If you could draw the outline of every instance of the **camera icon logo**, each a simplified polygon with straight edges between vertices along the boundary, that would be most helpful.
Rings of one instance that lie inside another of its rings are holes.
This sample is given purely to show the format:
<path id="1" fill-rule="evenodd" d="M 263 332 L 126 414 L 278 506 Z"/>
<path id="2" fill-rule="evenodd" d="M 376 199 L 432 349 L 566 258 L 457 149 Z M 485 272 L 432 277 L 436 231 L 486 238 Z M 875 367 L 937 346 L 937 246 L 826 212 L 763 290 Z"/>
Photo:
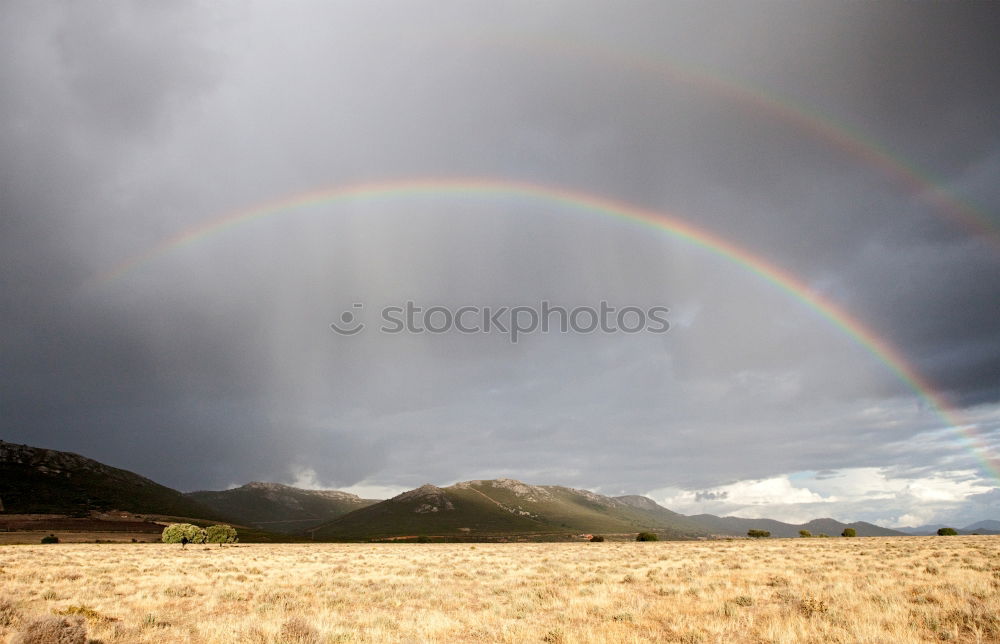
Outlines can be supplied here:
<path id="1" fill-rule="evenodd" d="M 360 310 L 364 307 L 363 303 L 354 303 L 351 308 L 359 310 L 357 317 L 351 310 L 344 311 L 340 316 L 340 325 L 336 322 L 331 323 L 330 326 L 337 334 L 348 336 L 352 336 L 360 332 L 365 328 L 365 324 L 357 319 L 360 315 Z"/>

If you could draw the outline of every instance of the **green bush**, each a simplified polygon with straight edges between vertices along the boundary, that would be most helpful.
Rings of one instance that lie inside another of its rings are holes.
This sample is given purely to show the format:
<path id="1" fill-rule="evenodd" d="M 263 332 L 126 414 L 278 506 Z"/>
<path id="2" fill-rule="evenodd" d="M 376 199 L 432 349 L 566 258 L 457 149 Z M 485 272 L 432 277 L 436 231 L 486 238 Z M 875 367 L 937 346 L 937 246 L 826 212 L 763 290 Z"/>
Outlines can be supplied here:
<path id="1" fill-rule="evenodd" d="M 804 529 L 799 531 L 799 533 L 800 537 L 805 538 L 811 538 L 812 536 L 811 532 L 808 530 L 804 530 Z"/>
<path id="2" fill-rule="evenodd" d="M 167 526 L 163 531 L 161 539 L 164 543 L 181 543 L 184 538 L 190 543 L 200 544 L 205 542 L 206 536 L 206 531 L 198 526 L 186 523 L 175 523 Z"/>
<path id="3" fill-rule="evenodd" d="M 853 528 L 845 528 L 840 536 L 844 537 L 848 537 L 848 538 L 857 536 L 856 530 Z"/>
<path id="4" fill-rule="evenodd" d="M 958 535 L 958 531 L 953 528 L 948 527 L 944 527 L 937 530 L 937 535 L 942 536 L 953 536 Z"/>
<path id="5" fill-rule="evenodd" d="M 747 536 L 751 538 L 766 538 L 770 537 L 770 531 L 751 529 L 747 531 Z"/>
<path id="6" fill-rule="evenodd" d="M 591 537 L 590 541 L 593 542 L 604 542 L 605 538 L 599 535 L 595 535 Z"/>
<path id="7" fill-rule="evenodd" d="M 53 534 L 51 534 L 41 538 L 41 544 L 55 544 L 60 542 L 59 538 Z"/>
<path id="8" fill-rule="evenodd" d="M 225 524 L 216 524 L 208 527 L 205 531 L 206 538 L 205 539 L 207 543 L 217 543 L 221 545 L 228 543 L 236 543 L 238 539 L 237 531 L 232 526 Z"/>
<path id="9" fill-rule="evenodd" d="M 636 541 L 641 542 L 658 541 L 658 537 L 656 534 L 649 532 L 639 532 L 636 538 Z"/>
<path id="10" fill-rule="evenodd" d="M 415 540 L 416 543 L 431 543 L 431 538 L 425 535 L 419 535 Z"/>

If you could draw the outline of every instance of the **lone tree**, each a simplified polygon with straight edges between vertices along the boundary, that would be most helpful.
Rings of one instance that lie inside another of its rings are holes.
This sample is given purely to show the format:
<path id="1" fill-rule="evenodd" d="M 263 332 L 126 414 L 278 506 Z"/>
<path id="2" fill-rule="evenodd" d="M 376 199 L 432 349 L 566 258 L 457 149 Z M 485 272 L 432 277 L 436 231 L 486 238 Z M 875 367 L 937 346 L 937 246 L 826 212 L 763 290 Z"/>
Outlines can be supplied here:
<path id="1" fill-rule="evenodd" d="M 811 532 L 808 530 L 803 529 L 799 531 L 799 533 L 800 537 L 805 538 L 811 538 L 812 536 Z"/>
<path id="2" fill-rule="evenodd" d="M 937 535 L 942 536 L 954 536 L 959 534 L 956 529 L 949 527 L 944 527 L 937 530 Z"/>
<path id="3" fill-rule="evenodd" d="M 750 529 L 747 533 L 748 537 L 757 539 L 760 538 L 766 538 L 770 537 L 771 532 L 764 530 Z"/>
<path id="4" fill-rule="evenodd" d="M 193 544 L 205 543 L 206 537 L 206 530 L 192 524 L 184 523 L 175 523 L 167 526 L 163 531 L 161 539 L 164 543 L 195 543 Z"/>
<path id="5" fill-rule="evenodd" d="M 646 542 L 649 541 L 658 541 L 658 537 L 655 533 L 647 532 L 641 532 L 637 534 L 636 541 Z"/>
<path id="6" fill-rule="evenodd" d="M 225 524 L 218 524 L 210 526 L 205 530 L 207 543 L 217 543 L 221 545 L 228 543 L 236 543 L 238 540 L 237 532 L 232 526 Z"/>
<path id="7" fill-rule="evenodd" d="M 852 528 L 845 528 L 842 533 L 841 537 L 855 537 L 857 536 L 856 529 Z"/>

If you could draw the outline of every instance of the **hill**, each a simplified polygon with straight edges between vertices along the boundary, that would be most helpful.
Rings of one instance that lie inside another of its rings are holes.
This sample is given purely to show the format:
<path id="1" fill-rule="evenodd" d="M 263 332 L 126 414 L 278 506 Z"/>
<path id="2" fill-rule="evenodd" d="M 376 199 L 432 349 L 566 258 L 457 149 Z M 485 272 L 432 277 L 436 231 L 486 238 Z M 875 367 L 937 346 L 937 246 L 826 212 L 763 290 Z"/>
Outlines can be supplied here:
<path id="1" fill-rule="evenodd" d="M 199 491 L 187 493 L 187 497 L 221 515 L 232 517 L 240 523 L 269 531 L 285 533 L 300 533 L 357 509 L 374 504 L 377 500 L 363 499 L 353 494 L 331 490 L 308 490 L 275 483 L 252 482 L 238 488 L 221 491 Z"/>
<path id="2" fill-rule="evenodd" d="M 306 490 L 279 484 L 254 482 L 232 490 L 191 492 L 184 494 L 129 471 L 115 468 L 76 454 L 0 441 L 0 512 L 10 515 L 56 515 L 107 521 L 95 515 L 112 510 L 140 515 L 137 520 L 169 521 L 176 516 L 205 521 L 223 521 L 255 529 L 261 540 L 288 539 L 301 534 L 317 540 L 346 541 L 427 537 L 443 540 L 579 539 L 590 533 L 626 537 L 640 531 L 657 532 L 662 538 L 679 539 L 718 535 L 745 536 L 749 529 L 768 530 L 774 537 L 797 537 L 800 530 L 836 536 L 849 526 L 860 536 L 896 536 L 933 527 L 905 528 L 901 532 L 862 522 L 846 524 L 828 518 L 797 525 L 766 519 L 677 514 L 640 495 L 612 497 L 563 486 L 536 486 L 509 479 L 465 481 L 444 488 L 427 485 L 380 502 L 337 491 Z M 960 533 L 996 533 L 1000 522 L 984 521 L 960 529 Z"/>
<path id="3" fill-rule="evenodd" d="M 969 534 L 976 533 L 985 535 L 994 534 L 1000 534 L 1000 521 L 994 520 L 984 520 L 968 525 L 958 531 L 964 534 Z"/>
<path id="4" fill-rule="evenodd" d="M 772 537 L 799 537 L 799 530 L 807 530 L 815 536 L 821 534 L 838 537 L 846 527 L 854 528 L 858 536 L 904 536 L 905 533 L 864 522 L 844 523 L 828 518 L 816 519 L 804 524 L 791 524 L 769 519 L 751 519 L 736 517 L 722 517 L 706 514 L 688 516 L 687 518 L 703 526 L 713 534 L 719 535 L 746 536 L 748 530 L 753 529 L 770 531 Z"/>
<path id="5" fill-rule="evenodd" d="M 183 494 L 132 472 L 112 467 L 77 454 L 4 442 L 0 440 L 0 511 L 9 514 L 63 514 L 82 517 L 94 512 L 116 510 L 137 513 L 212 519 L 220 518 L 217 513 Z"/>
<path id="6" fill-rule="evenodd" d="M 1000 534 L 1000 521 L 992 520 L 983 520 L 955 530 L 960 534 L 970 534 L 991 535 Z M 917 536 L 927 536 L 936 535 L 938 528 L 954 527 L 953 525 L 939 524 L 927 524 L 919 526 L 898 528 L 899 530 L 907 534 Z"/>
<path id="7" fill-rule="evenodd" d="M 440 539 L 562 539 L 581 534 L 629 534 L 644 530 L 656 531 L 666 538 L 685 538 L 706 534 L 703 529 L 681 516 L 657 505 L 650 500 L 638 501 L 629 496 L 624 500 L 561 486 L 535 486 L 508 479 L 467 481 L 443 488 L 427 484 L 388 500 L 350 513 L 311 530 L 310 534 L 317 540 L 364 540 L 374 538 L 413 538 L 424 536 Z"/>

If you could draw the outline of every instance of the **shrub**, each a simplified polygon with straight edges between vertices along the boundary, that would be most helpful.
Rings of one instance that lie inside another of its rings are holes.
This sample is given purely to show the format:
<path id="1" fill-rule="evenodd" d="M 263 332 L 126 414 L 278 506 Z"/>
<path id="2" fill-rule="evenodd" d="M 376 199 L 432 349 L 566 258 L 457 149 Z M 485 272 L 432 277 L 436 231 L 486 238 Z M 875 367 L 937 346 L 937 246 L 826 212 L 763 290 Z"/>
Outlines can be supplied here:
<path id="1" fill-rule="evenodd" d="M 237 531 L 232 526 L 224 524 L 216 524 L 208 527 L 205 531 L 206 538 L 205 539 L 207 543 L 219 543 L 221 545 L 227 543 L 236 543 L 238 539 Z"/>
<path id="2" fill-rule="evenodd" d="M 824 613 L 828 613 L 828 606 L 825 601 L 809 596 L 805 596 L 800 602 L 799 607 L 801 613 L 807 617 L 810 617 L 815 614 Z"/>
<path id="3" fill-rule="evenodd" d="M 295 616 L 284 622 L 281 629 L 281 641 L 298 644 L 319 644 L 321 639 L 318 631 L 303 618 Z"/>
<path id="4" fill-rule="evenodd" d="M 853 528 L 845 528 L 840 536 L 844 537 L 848 537 L 848 538 L 857 536 L 856 530 Z"/>
<path id="5" fill-rule="evenodd" d="M 14 622 L 18 620 L 20 616 L 20 612 L 15 604 L 9 600 L 5 599 L 0 599 L 0 627 L 4 627 L 11 626 Z"/>
<path id="6" fill-rule="evenodd" d="M 55 544 L 60 542 L 59 538 L 53 534 L 51 534 L 41 538 L 41 544 Z"/>
<path id="7" fill-rule="evenodd" d="M 36 619 L 29 623 L 25 629 L 12 640 L 10 644 L 87 644 L 87 633 L 83 618 L 79 617 L 72 618 L 53 616 L 49 616 Z"/>
<path id="8" fill-rule="evenodd" d="M 937 530 L 937 535 L 942 536 L 954 536 L 958 534 L 957 530 L 953 528 L 948 527 L 944 527 Z"/>
<path id="9" fill-rule="evenodd" d="M 54 612 L 54 614 L 63 616 L 76 615 L 85 618 L 94 622 L 98 622 L 105 623 L 117 621 L 117 618 L 111 617 L 103 614 L 85 605 L 71 605 L 63 609 Z"/>
<path id="10" fill-rule="evenodd" d="M 415 540 L 416 543 L 429 543 L 432 541 L 431 540 L 428 536 L 424 535 L 419 535 Z"/>
<path id="11" fill-rule="evenodd" d="M 649 532 L 639 532 L 636 538 L 636 541 L 643 542 L 658 541 L 658 537 L 656 534 Z"/>
<path id="12" fill-rule="evenodd" d="M 182 543 L 182 539 L 186 538 L 188 543 L 204 543 L 206 538 L 206 534 L 205 530 L 197 526 L 186 523 L 178 523 L 167 526 L 163 531 L 161 538 L 164 543 Z"/>
<path id="13" fill-rule="evenodd" d="M 605 538 L 599 535 L 595 535 L 591 537 L 590 541 L 593 542 L 604 542 Z"/>
<path id="14" fill-rule="evenodd" d="M 753 538 L 766 538 L 770 537 L 770 532 L 765 530 L 750 529 L 747 533 L 748 537 Z"/>
<path id="15" fill-rule="evenodd" d="M 799 533 L 800 537 L 805 538 L 809 538 L 813 536 L 809 530 L 804 530 L 804 529 L 799 531 Z"/>

